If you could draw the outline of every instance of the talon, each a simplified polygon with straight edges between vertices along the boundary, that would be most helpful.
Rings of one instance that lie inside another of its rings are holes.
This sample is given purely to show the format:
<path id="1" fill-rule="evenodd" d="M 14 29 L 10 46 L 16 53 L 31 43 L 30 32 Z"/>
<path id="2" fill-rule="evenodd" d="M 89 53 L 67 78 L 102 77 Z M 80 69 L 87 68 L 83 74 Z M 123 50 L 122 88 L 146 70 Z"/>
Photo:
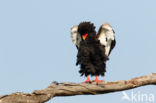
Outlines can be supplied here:
<path id="1" fill-rule="evenodd" d="M 94 82 L 99 83 L 100 82 L 104 82 L 104 80 L 99 80 L 98 77 L 97 75 L 94 81 Z"/>
<path id="2" fill-rule="evenodd" d="M 82 83 L 91 83 L 90 78 L 91 77 L 87 76 L 87 80 Z"/>
<path id="3" fill-rule="evenodd" d="M 89 80 L 87 80 L 82 83 L 91 83 L 91 81 Z"/>

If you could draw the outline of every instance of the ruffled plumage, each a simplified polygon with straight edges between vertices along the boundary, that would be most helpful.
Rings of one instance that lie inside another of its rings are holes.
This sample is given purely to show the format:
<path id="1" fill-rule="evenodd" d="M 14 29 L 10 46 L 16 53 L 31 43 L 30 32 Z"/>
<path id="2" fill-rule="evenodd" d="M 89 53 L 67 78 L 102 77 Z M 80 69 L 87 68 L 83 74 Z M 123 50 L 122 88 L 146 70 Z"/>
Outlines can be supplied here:
<path id="1" fill-rule="evenodd" d="M 106 71 L 106 63 L 107 57 L 104 52 L 105 52 L 105 48 L 104 50 L 102 45 L 101 45 L 99 40 L 97 40 L 96 36 L 95 27 L 92 23 L 88 22 L 83 22 L 79 24 L 78 28 L 78 32 L 82 35 L 85 33 L 88 33 L 88 35 L 86 39 L 81 41 L 80 44 L 79 49 L 78 47 L 77 61 L 76 65 L 80 65 L 80 71 L 79 71 L 82 77 L 82 75 L 89 76 L 87 75 L 96 76 L 100 76 L 98 75 L 104 76 L 104 74 Z"/>

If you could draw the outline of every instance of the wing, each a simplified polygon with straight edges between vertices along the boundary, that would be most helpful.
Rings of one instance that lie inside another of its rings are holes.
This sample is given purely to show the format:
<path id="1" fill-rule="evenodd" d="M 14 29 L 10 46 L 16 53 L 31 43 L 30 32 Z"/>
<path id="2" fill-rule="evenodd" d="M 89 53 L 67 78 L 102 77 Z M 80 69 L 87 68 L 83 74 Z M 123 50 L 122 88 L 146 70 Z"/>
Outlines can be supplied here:
<path id="1" fill-rule="evenodd" d="M 78 49 L 80 44 L 80 43 L 82 39 L 81 38 L 80 34 L 78 32 L 78 26 L 76 25 L 72 27 L 71 30 L 71 37 L 72 41 L 75 45 Z"/>
<path id="2" fill-rule="evenodd" d="M 116 44 L 116 40 L 114 39 L 111 44 L 111 49 L 110 47 L 109 56 L 111 52 L 112 51 Z"/>
<path id="3" fill-rule="evenodd" d="M 101 46 L 102 44 L 105 49 L 105 55 L 108 56 L 109 56 L 112 50 L 115 46 L 116 43 L 114 33 L 115 33 L 113 29 L 112 30 L 112 26 L 107 23 L 103 23 L 105 24 L 102 24 L 99 30 L 97 36 L 98 41 L 99 39 Z"/>

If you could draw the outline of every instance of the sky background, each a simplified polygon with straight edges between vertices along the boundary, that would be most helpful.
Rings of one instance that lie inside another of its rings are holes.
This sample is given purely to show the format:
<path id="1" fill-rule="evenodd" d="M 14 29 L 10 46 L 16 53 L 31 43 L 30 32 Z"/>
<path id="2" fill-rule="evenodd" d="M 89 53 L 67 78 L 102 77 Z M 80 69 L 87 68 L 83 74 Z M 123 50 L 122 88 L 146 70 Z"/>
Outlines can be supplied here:
<path id="1" fill-rule="evenodd" d="M 96 31 L 104 22 L 110 23 L 114 29 L 117 43 L 115 48 L 110 55 L 110 59 L 107 63 L 107 71 L 105 77 L 99 78 L 108 81 L 127 80 L 133 77 L 136 77 L 156 72 L 156 47 L 154 46 L 156 43 L 156 1 L 154 0 L 91 0 L 45 0 L 0 0 L 0 95 L 9 94 L 15 92 L 23 92 L 27 93 L 38 89 L 42 89 L 48 86 L 52 81 L 65 82 L 81 82 L 85 80 L 85 77 L 80 77 L 79 68 L 75 66 L 77 50 L 70 38 L 70 30 L 73 25 L 77 25 L 83 21 L 90 21 L 94 23 L 96 27 Z M 84 96 L 58 97 L 54 98 L 47 103 L 112 103 L 133 103 L 130 101 L 121 99 L 123 95 L 122 92 L 91 96 L 93 95 Z M 156 86 L 145 86 L 132 90 L 125 91 L 129 96 L 133 92 L 143 94 L 153 94 L 156 103 Z M 147 103 L 146 101 L 142 102 L 136 102 L 139 103 Z M 148 102 L 151 103 L 155 102 Z"/>

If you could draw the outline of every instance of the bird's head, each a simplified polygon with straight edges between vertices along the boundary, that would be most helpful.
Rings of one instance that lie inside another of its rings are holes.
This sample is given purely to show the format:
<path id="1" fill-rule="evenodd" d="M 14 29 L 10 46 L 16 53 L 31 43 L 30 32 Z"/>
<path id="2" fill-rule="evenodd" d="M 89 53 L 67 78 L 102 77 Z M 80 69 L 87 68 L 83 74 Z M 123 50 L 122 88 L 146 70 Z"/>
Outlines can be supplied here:
<path id="1" fill-rule="evenodd" d="M 95 28 L 94 24 L 90 22 L 81 22 L 78 26 L 78 31 L 80 34 L 83 40 L 85 40 L 88 35 L 94 35 L 95 34 L 96 36 Z"/>

